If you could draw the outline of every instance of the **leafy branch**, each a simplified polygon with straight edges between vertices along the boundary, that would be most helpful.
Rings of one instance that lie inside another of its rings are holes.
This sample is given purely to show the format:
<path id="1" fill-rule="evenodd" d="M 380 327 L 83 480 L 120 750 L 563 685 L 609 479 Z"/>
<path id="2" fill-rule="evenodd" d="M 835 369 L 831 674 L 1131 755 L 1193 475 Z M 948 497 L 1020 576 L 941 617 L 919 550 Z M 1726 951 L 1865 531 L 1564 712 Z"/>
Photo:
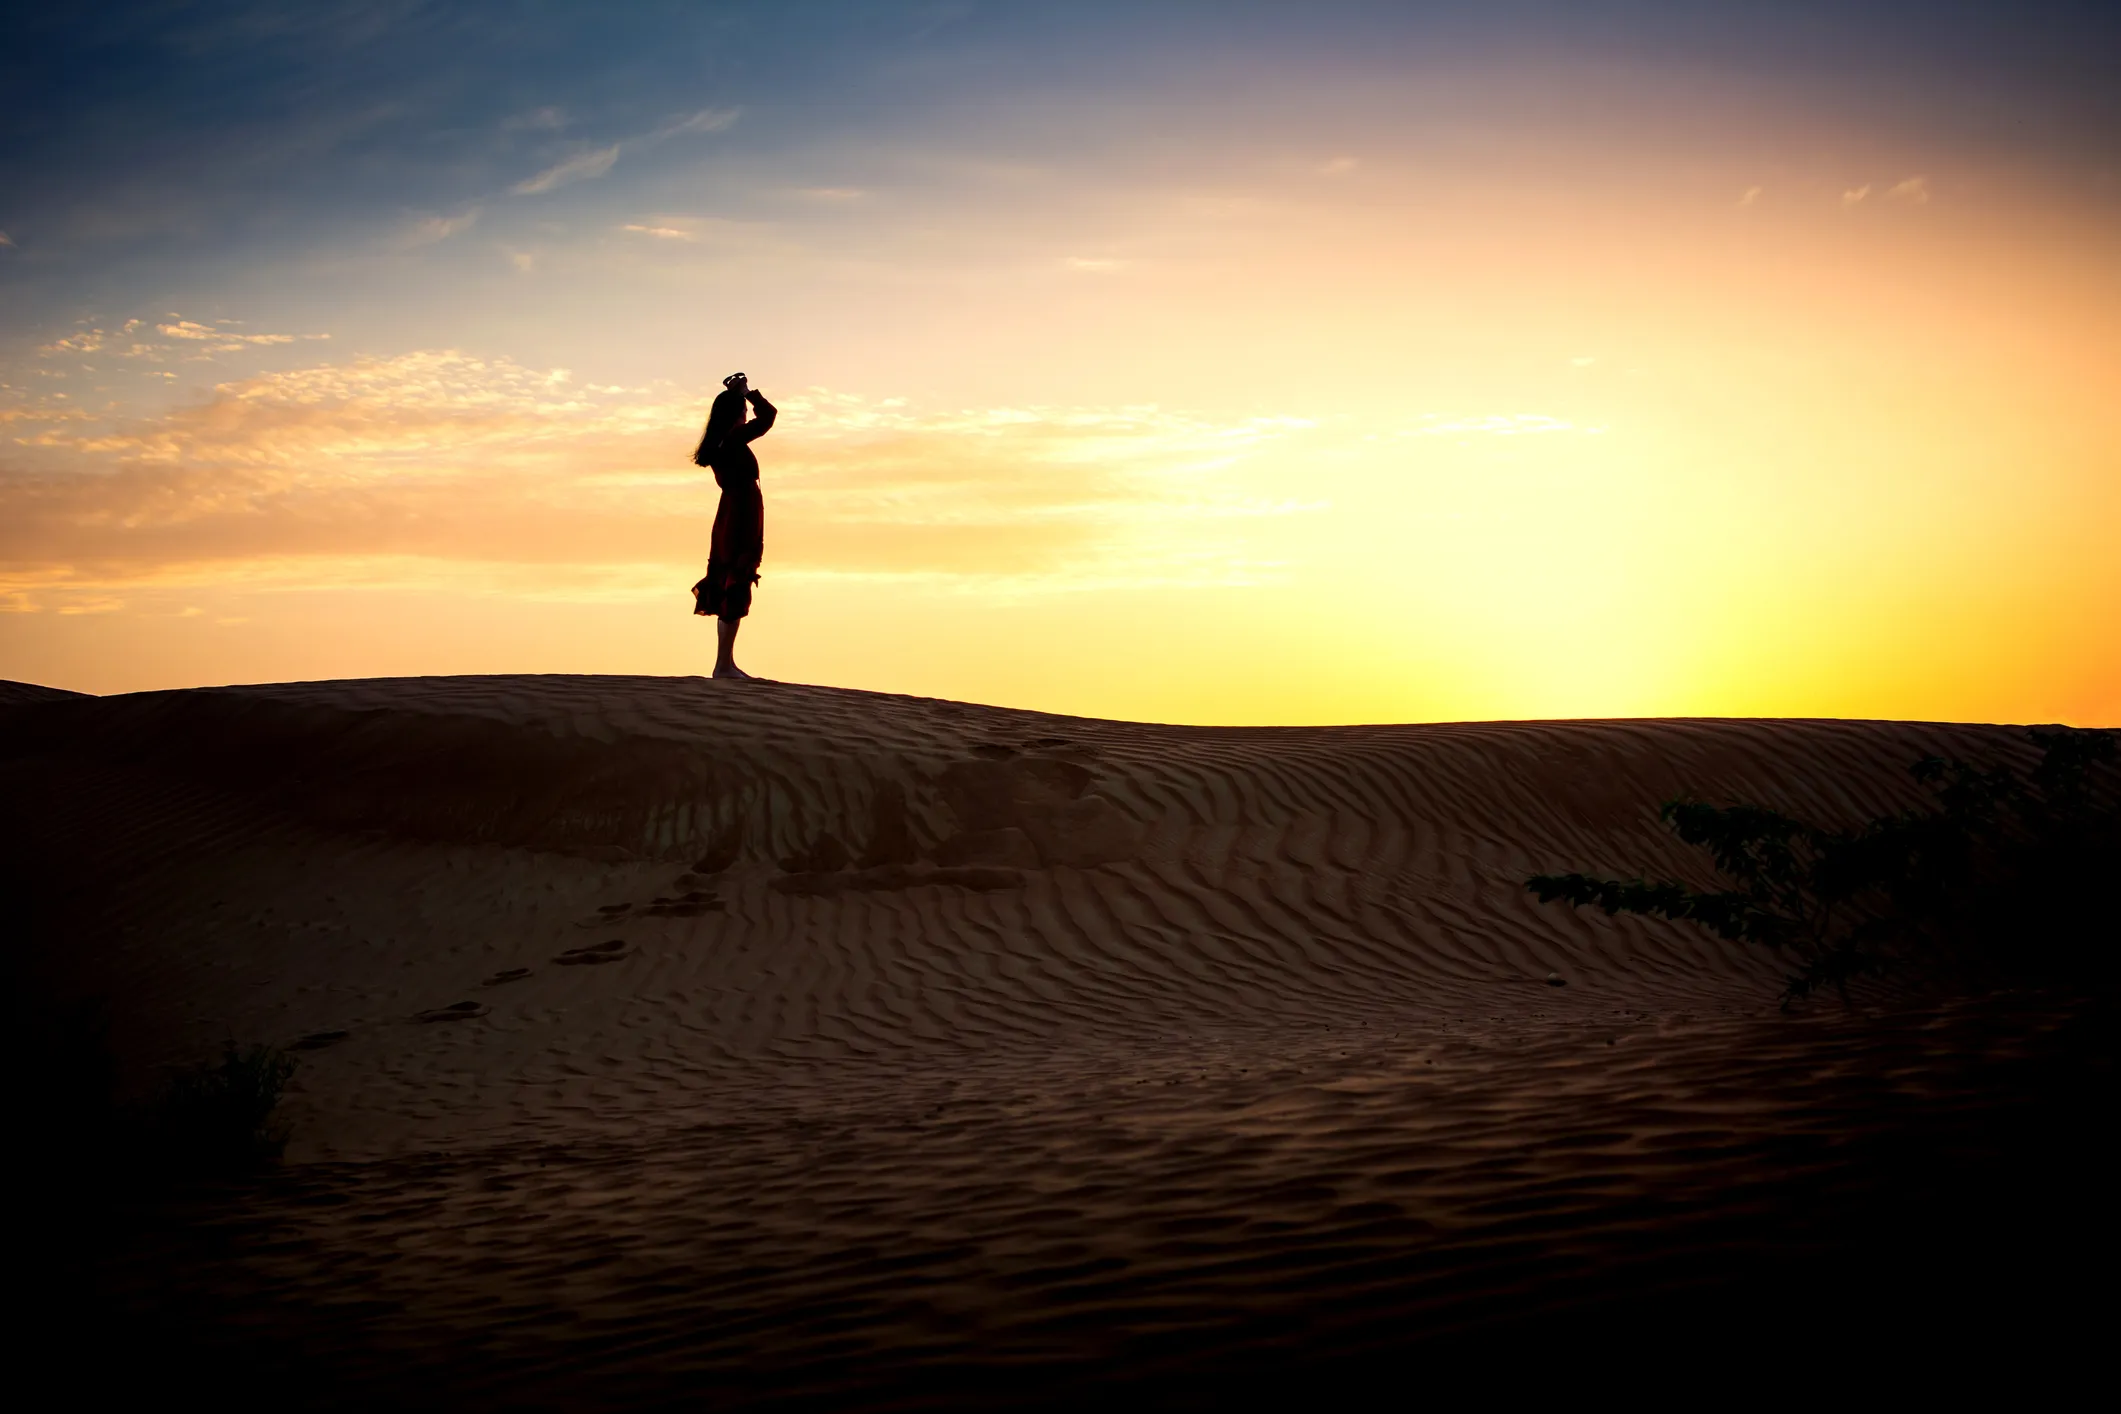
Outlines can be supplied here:
<path id="1" fill-rule="evenodd" d="M 1979 768 L 1955 759 L 1923 757 L 1910 770 L 1934 795 L 1934 807 L 1887 815 L 1847 830 L 1827 830 L 1757 805 L 1717 806 L 1687 797 L 1665 802 L 1659 816 L 1683 842 L 1706 849 L 1730 888 L 1703 892 L 1670 880 L 1610 879 L 1579 873 L 1536 875 L 1526 882 L 1540 900 L 1696 923 L 1727 939 L 1790 952 L 1799 964 L 1786 985 L 1785 1004 L 1832 984 L 1846 1000 L 1849 980 L 1885 969 L 1895 958 L 1926 953 L 1958 954 L 2007 934 L 2033 935 L 2025 953 L 2046 958 L 2091 947 L 2098 965 L 2110 965 L 2115 926 L 2106 898 L 2121 881 L 2121 793 L 2116 790 L 2116 731 L 2046 728 L 2027 732 L 2041 759 L 2025 776 L 2008 766 Z"/>

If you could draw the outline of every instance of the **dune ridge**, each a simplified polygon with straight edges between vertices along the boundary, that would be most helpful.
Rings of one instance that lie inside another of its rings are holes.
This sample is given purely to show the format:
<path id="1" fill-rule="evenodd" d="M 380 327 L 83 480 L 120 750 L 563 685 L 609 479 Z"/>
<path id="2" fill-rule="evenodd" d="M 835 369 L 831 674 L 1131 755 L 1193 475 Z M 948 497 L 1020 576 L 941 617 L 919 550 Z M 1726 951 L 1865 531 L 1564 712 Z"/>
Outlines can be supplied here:
<path id="1" fill-rule="evenodd" d="M 1905 765 L 1924 752 L 2020 752 L 2009 729 L 1866 722 L 1635 721 L 1297 729 L 1200 729 L 1104 722 L 820 688 L 695 680 L 502 677 L 291 684 L 29 703 L 9 713 L 10 783 L 46 872 L 84 894 L 64 905 L 93 942 L 74 957 L 80 977 L 124 977 L 135 1075 L 230 1036 L 279 1042 L 344 1030 L 349 1040 L 305 1067 L 302 1153 L 367 1154 L 390 1142 L 417 1147 L 561 1118 L 594 1088 L 604 1122 L 629 1122 L 742 1069 L 926 1051 L 957 1054 L 1094 1036 L 1145 1041 L 1177 1029 L 1272 1026 L 1289 1019 L 1454 1013 L 1531 987 L 1549 1010 L 1647 1002 L 1754 1009 L 1773 997 L 1776 960 L 1689 930 L 1538 906 L 1521 887 L 1528 873 L 1568 866 L 1701 873 L 1654 819 L 1656 803 L 1683 790 L 1759 801 L 1834 823 L 1918 799 Z M 956 843 L 1010 829 L 976 798 L 982 784 L 1042 840 L 972 873 L 934 862 Z M 623 940 L 626 966 L 553 970 L 586 930 Z M 453 1071 L 475 1066 L 482 1094 L 444 1102 L 419 1074 L 418 1054 Z M 883 802 L 903 801 L 901 856 L 863 870 Z M 478 1027 L 406 1029 L 409 1017 L 475 1001 Z M 796 868 L 828 837 L 844 846 L 840 869 Z M 686 868 L 720 846 L 732 857 L 710 878 Z M 1036 779 L 1059 768 L 1080 784 L 1073 792 Z M 526 968 L 504 991 L 482 980 Z"/>
<path id="2" fill-rule="evenodd" d="M 448 1396 L 594 1408 L 711 1394 L 725 1402 L 907 1398 L 1082 1397 L 1107 1371 L 1174 1398 L 1205 1368 L 1230 1381 L 1409 1348 L 1545 1313 L 1573 1330 L 1619 1287 L 1664 1293 L 1661 1319 L 1686 1316 L 1690 1290 L 1929 1222 L 1942 1175 L 2009 1149 L 2010 1083 L 2075 1024 L 2067 1006 L 1921 1003 L 1779 1015 L 1779 961 L 1692 929 L 1537 905 L 1522 881 L 1555 867 L 1702 874 L 1654 816 L 1674 793 L 1757 801 L 1832 825 L 1922 799 L 1907 764 L 1926 753 L 2025 760 L 2017 728 L 1885 722 L 1692 720 L 1207 729 L 1099 721 L 837 689 L 709 680 L 524 676 L 303 683 L 92 698 L 0 695 L 0 783 L 27 925 L 15 961 L 43 997 L 99 1001 L 130 1094 L 231 1039 L 297 1047 L 289 1166 L 243 1200 L 114 1252 L 104 1270 L 117 1311 L 188 1359 L 303 1360 L 307 1403 Z"/>

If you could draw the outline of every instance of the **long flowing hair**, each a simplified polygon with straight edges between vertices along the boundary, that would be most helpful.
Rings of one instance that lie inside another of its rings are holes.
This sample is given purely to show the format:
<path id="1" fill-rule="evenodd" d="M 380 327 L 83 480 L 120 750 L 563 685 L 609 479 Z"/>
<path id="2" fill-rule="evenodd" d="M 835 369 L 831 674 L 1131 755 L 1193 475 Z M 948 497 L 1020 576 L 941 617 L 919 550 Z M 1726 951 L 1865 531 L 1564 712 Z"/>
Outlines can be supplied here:
<path id="1" fill-rule="evenodd" d="M 745 422 L 746 405 L 744 397 L 734 389 L 726 389 L 717 395 L 712 405 L 701 440 L 693 458 L 695 465 L 702 466 L 710 465 L 731 433 Z"/>

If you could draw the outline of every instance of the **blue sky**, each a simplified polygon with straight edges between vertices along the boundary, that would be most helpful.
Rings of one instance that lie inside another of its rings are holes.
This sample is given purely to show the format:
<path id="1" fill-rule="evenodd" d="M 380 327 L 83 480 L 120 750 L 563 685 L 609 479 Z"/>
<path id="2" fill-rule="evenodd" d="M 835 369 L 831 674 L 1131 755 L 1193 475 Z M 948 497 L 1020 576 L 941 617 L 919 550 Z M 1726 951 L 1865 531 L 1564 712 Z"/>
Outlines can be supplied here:
<path id="1" fill-rule="evenodd" d="M 0 225 L 15 245 L 0 274 L 11 324 L 47 321 L 83 307 L 238 279 L 258 261 L 345 253 L 418 219 L 447 220 L 475 207 L 495 238 L 574 208 L 563 165 L 573 157 L 611 193 L 652 191 L 673 173 L 750 175 L 787 163 L 797 183 L 857 182 L 857 156 L 1065 160 L 1074 146 L 1103 161 L 1133 144 L 1144 164 L 1199 137 L 1191 107 L 1207 93 L 1254 139 L 1335 122 L 1340 85 L 1403 82 L 1560 57 L 1698 75 L 1697 82 L 1798 90 L 1823 110 L 1866 115 L 1875 139 L 1946 138 L 2045 163 L 2111 169 L 2121 151 L 2121 18 L 2103 5 L 1302 4 L 445 4 L 320 1 L 296 5 L 146 3 L 14 8 L 0 117 Z M 517 187 L 557 168 L 562 176 L 543 202 L 520 198 Z M 732 113 L 728 127 L 658 136 L 701 114 Z"/>

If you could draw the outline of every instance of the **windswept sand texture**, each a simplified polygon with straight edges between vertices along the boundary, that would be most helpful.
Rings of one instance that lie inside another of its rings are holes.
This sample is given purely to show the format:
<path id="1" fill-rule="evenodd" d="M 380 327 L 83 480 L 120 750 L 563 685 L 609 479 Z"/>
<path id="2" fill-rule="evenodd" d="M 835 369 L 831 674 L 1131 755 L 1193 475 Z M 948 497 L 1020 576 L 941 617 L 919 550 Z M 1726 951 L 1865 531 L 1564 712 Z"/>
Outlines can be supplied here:
<path id="1" fill-rule="evenodd" d="M 762 682 L 528 676 L 338 682 L 83 698 L 12 688 L 0 697 L 10 854 L 28 898 L 16 963 L 37 996 L 104 1006 L 122 1088 L 138 1095 L 228 1038 L 297 1047 L 289 1166 L 249 1190 L 113 1246 L 102 1279 L 128 1322 L 201 1364 L 284 1372 L 299 1405 L 459 1398 L 579 1406 L 814 1397 L 827 1403 L 1082 1397 L 1108 1387 L 1177 1403 L 1501 1341 L 1700 1313 L 1696 1296 L 1838 1260 L 1835 1301 L 1908 1277 L 1847 1255 L 1931 1251 L 1921 1225 L 1963 1198 L 1946 1180 L 2026 1155 L 2081 1017 L 2067 1001 L 1899 1002 L 1778 1014 L 1779 963 L 1688 929 L 1538 906 L 1525 876 L 1574 867 L 1703 875 L 1655 821 L 1655 804 L 1686 789 L 1843 823 L 1919 798 L 1905 767 L 1923 752 L 2022 760 L 2015 730 L 1894 723 L 1691 721 L 1276 729 L 1154 727 Z M 2017 1249 L 1960 1216 L 1954 1269 Z"/>

